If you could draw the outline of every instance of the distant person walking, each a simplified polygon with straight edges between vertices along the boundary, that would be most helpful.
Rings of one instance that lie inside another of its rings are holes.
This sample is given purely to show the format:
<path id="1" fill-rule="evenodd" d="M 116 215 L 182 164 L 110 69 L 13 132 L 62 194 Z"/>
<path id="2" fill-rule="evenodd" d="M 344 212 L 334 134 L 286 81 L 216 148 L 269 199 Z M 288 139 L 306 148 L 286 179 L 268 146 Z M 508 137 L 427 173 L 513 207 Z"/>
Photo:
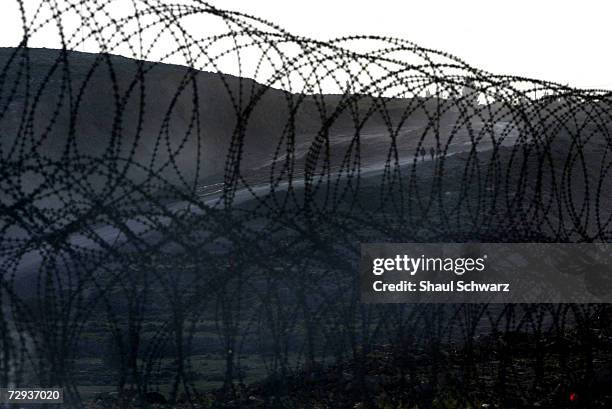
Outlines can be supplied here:
<path id="1" fill-rule="evenodd" d="M 431 147 L 430 149 L 430 153 L 431 159 L 433 162 L 435 155 L 436 151 L 435 151 L 434 147 Z"/>
<path id="2" fill-rule="evenodd" d="M 425 148 L 423 147 L 421 147 L 420 152 L 422 159 L 423 162 L 425 160 L 426 152 Z"/>

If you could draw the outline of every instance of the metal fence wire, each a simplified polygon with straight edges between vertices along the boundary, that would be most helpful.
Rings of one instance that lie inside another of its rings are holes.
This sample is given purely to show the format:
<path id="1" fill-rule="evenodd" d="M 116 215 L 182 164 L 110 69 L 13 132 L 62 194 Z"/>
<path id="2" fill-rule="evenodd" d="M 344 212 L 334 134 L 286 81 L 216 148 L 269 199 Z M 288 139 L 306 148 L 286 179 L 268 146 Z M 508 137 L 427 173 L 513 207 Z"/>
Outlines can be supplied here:
<path id="1" fill-rule="evenodd" d="M 16 48 L 0 48 L 0 387 L 63 387 L 65 407 L 138 407 L 455 408 L 610 407 L 612 313 L 606 305 L 459 305 L 361 304 L 358 271 L 359 242 L 609 242 L 612 238 L 612 94 L 605 90 L 581 90 L 549 82 L 484 72 L 450 55 L 395 38 L 356 36 L 321 42 L 294 35 L 265 20 L 198 1 L 8 0 L 24 35 Z M 56 48 L 36 48 L 51 42 Z"/>

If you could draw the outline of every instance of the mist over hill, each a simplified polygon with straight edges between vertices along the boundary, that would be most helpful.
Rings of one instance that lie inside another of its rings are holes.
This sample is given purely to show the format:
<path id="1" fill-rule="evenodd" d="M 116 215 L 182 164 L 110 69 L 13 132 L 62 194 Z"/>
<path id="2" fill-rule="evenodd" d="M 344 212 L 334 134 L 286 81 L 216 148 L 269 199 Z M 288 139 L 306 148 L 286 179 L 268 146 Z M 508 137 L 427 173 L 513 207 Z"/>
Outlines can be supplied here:
<path id="1" fill-rule="evenodd" d="M 0 152 L 3 163 L 19 162 L 22 167 L 52 166 L 59 162 L 76 164 L 73 171 L 89 183 L 93 192 L 100 193 L 110 185 L 103 168 L 110 163 L 117 169 L 116 174 L 138 183 L 152 177 L 188 189 L 213 176 L 220 178 L 228 171 L 227 162 L 239 157 L 242 170 L 261 167 L 288 149 L 282 143 L 308 144 L 319 133 L 352 135 L 361 120 L 360 133 L 384 132 L 390 120 L 397 123 L 409 101 L 389 101 L 383 112 L 376 109 L 374 99 L 364 96 L 356 106 L 358 111 L 338 110 L 339 103 L 346 100 L 346 95 L 315 95 L 293 94 L 256 83 L 252 80 L 218 73 L 204 72 L 180 66 L 140 61 L 118 56 L 46 49 L 5 49 L 0 49 L 0 134 Z M 34 168 L 34 174 L 21 174 L 23 187 L 31 191 L 37 182 Z M 411 127 L 416 123 L 424 124 L 425 118 L 422 112 L 410 118 Z"/>
<path id="2" fill-rule="evenodd" d="M 437 201 L 450 190 L 492 192 L 491 207 L 499 216 L 500 196 L 507 198 L 502 208 L 542 203 L 559 202 L 563 206 L 544 205 L 553 225 L 567 219 L 600 231 L 607 224 L 609 184 L 598 182 L 607 171 L 610 127 L 608 99 L 564 90 L 529 99 L 505 82 L 490 91 L 488 83 L 478 86 L 472 79 L 440 78 L 451 94 L 392 97 L 354 93 L 349 85 L 344 94 L 292 93 L 247 79 L 175 65 L 148 62 L 112 55 L 45 49 L 0 48 L 0 151 L 2 177 L 0 195 L 5 207 L 16 209 L 19 221 L 34 217 L 29 225 L 8 226 L 10 234 L 28 238 L 41 232 L 63 230 L 74 221 L 94 223 L 101 205 L 109 212 L 130 208 L 136 203 L 149 201 L 150 195 L 164 195 L 169 202 L 200 195 L 243 190 L 243 197 L 255 187 L 264 193 L 273 186 L 308 186 L 334 183 L 336 191 L 354 190 L 349 178 L 358 173 L 370 182 L 412 199 Z M 438 181 L 426 189 L 416 187 L 429 177 Z M 436 159 L 434 167 L 415 167 L 425 159 Z M 465 206 L 463 199 L 449 207 Z M 526 212 L 541 211 L 530 207 Z"/>

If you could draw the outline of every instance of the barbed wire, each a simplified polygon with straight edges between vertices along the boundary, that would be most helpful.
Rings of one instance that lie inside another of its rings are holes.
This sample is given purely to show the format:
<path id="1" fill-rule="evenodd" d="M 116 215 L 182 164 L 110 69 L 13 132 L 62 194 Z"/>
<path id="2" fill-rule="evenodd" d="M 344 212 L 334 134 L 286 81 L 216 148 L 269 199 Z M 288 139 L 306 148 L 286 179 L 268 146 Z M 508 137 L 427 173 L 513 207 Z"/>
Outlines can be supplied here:
<path id="1" fill-rule="evenodd" d="M 558 84 L 484 72 L 449 54 L 390 37 L 354 36 L 324 42 L 296 36 L 263 19 L 214 7 L 204 1 L 125 1 L 124 8 L 105 0 L 17 2 L 24 38 L 17 47 L 0 49 L 0 271 L 1 385 L 63 386 L 68 406 L 96 405 L 85 390 L 115 387 L 121 399 L 134 396 L 144 402 L 157 390 L 177 404 L 202 404 L 203 380 L 218 387 L 223 396 L 210 406 L 302 405 L 323 399 L 337 384 L 306 386 L 323 390 L 320 397 L 301 394 L 310 376 L 349 374 L 346 396 L 326 401 L 329 408 L 362 403 L 374 407 L 381 388 L 405 391 L 385 399 L 398 407 L 493 404 L 505 407 L 564 407 L 571 392 L 596 408 L 603 396 L 580 389 L 610 364 L 607 308 L 594 305 L 368 305 L 359 303 L 358 255 L 361 242 L 608 242 L 611 237 L 611 91 L 580 90 Z M 94 385 L 84 377 L 87 360 L 102 355 Z M 262 388 L 264 403 L 243 395 L 253 381 Z M 394 378 L 382 387 L 378 376 L 384 363 Z M 58 39 L 55 49 L 32 46 L 51 37 Z M 216 364 L 218 379 L 205 378 Z"/>

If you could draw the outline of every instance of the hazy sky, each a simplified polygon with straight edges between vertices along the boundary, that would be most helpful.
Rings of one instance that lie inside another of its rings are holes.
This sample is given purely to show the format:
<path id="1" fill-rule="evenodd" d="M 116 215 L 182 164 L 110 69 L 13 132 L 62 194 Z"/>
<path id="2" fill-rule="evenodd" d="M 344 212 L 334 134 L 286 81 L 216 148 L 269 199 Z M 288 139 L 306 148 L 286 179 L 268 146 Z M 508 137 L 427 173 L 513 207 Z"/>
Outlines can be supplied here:
<path id="1" fill-rule="evenodd" d="M 570 84 L 575 86 L 612 88 L 612 0 L 408 0 L 377 0 L 373 1 L 355 0 L 315 0 L 293 1 L 271 0 L 219 0 L 211 2 L 225 8 L 244 11 L 272 20 L 298 34 L 323 39 L 351 34 L 367 34 L 388 35 L 407 39 L 423 46 L 442 50 L 453 54 L 474 66 L 497 73 L 518 75 Z"/>
<path id="2" fill-rule="evenodd" d="M 318 39 L 326 39 L 354 34 L 369 34 L 393 36 L 409 40 L 423 46 L 449 52 L 473 66 L 501 74 L 512 74 L 570 84 L 574 86 L 612 89 L 612 54 L 609 42 L 612 38 L 612 0 L 502 0 L 421 0 L 417 1 L 379 0 L 374 1 L 354 0 L 213 0 L 209 2 L 217 7 L 241 11 L 269 20 L 296 34 Z M 0 45 L 7 46 L 15 45 L 21 33 L 16 6 L 18 0 L 3 0 L 0 16 Z M 54 46 L 51 34 L 47 43 L 44 35 L 38 46 Z M 25 4 L 33 10 L 40 0 L 25 0 Z M 118 7 L 129 4 L 133 0 L 113 0 Z M 206 31 L 205 23 L 193 29 Z"/>

